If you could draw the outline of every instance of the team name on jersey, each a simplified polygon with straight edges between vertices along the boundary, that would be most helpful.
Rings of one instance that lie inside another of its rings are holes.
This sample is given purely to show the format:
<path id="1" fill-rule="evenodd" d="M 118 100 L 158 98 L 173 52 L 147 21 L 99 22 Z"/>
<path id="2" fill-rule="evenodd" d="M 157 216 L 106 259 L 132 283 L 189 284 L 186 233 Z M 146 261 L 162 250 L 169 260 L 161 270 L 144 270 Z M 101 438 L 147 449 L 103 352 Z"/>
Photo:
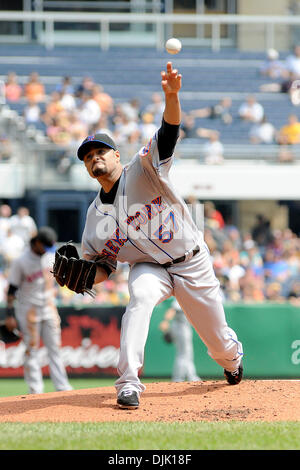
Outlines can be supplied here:
<path id="1" fill-rule="evenodd" d="M 128 216 L 124 221 L 124 223 L 138 231 L 141 229 L 141 225 L 145 225 L 149 221 L 162 212 L 167 206 L 163 201 L 161 195 L 152 200 L 150 204 L 146 204 L 140 208 L 140 210 L 136 211 L 134 215 Z M 108 256 L 112 258 L 116 258 L 118 253 L 120 249 L 128 240 L 128 238 L 124 232 L 118 227 L 117 228 L 111 238 L 104 244 L 110 251 L 105 248 L 101 251 L 100 255 L 104 255 Z"/>
<path id="2" fill-rule="evenodd" d="M 37 279 L 41 277 L 43 277 L 43 271 L 40 270 L 36 272 L 26 276 L 26 281 L 32 283 L 30 282 L 34 282 Z"/>

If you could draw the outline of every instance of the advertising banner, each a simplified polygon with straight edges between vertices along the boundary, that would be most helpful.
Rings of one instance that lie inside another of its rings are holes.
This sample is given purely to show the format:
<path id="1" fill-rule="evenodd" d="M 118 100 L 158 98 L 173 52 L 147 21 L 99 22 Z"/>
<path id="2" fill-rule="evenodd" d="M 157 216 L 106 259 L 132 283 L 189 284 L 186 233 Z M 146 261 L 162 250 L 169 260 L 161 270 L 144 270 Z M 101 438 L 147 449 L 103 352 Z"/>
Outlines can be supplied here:
<path id="1" fill-rule="evenodd" d="M 83 307 L 80 308 L 72 307 L 60 307 L 58 308 L 61 319 L 62 338 L 61 349 L 63 361 L 70 376 L 81 376 L 118 375 L 116 370 L 119 357 L 121 319 L 126 307 Z M 14 343 L 6 344 L 0 339 L 0 377 L 23 377 L 23 364 L 24 360 L 25 346 L 22 339 Z M 44 376 L 49 376 L 48 359 L 47 351 L 41 340 L 39 352 L 39 361 L 42 367 Z M 4 317 L 3 311 L 1 317 Z"/>
<path id="2" fill-rule="evenodd" d="M 300 379 L 300 308 L 289 304 L 225 304 L 227 323 L 236 331 L 244 349 L 244 364 L 245 378 L 293 378 Z M 62 336 L 62 344 L 61 348 L 63 360 L 70 377 L 99 377 L 104 376 L 117 377 L 117 367 L 119 356 L 121 320 L 125 310 L 125 306 L 115 307 L 89 306 L 75 307 L 58 307 L 61 318 Z M 159 325 L 170 305 L 171 298 L 154 308 L 145 350 L 144 365 L 141 375 L 145 377 L 171 378 L 176 350 L 173 343 L 165 343 Z M 0 339 L 0 377 L 23 377 L 23 364 L 25 348 L 22 340 L 6 344 Z M 193 336 L 194 358 L 198 375 L 202 378 L 223 378 L 223 369 L 208 356 L 206 348 L 194 330 Z M 49 375 L 47 351 L 42 342 L 38 357 L 45 377 Z M 4 317 L 4 309 L 0 310 L 0 319 Z"/>
<path id="3" fill-rule="evenodd" d="M 227 322 L 236 332 L 243 345 L 244 353 L 244 378 L 291 378 L 300 379 L 300 308 L 287 303 L 280 304 L 267 303 L 257 304 L 224 304 Z M 173 366 L 176 351 L 174 345 L 164 342 L 159 327 L 159 323 L 162 319 L 162 311 L 153 314 L 145 354 L 145 362 L 143 374 L 147 376 L 169 376 Z M 193 337 L 194 359 L 198 375 L 202 378 L 223 378 L 223 370 L 207 353 L 206 347 L 194 331 Z"/>

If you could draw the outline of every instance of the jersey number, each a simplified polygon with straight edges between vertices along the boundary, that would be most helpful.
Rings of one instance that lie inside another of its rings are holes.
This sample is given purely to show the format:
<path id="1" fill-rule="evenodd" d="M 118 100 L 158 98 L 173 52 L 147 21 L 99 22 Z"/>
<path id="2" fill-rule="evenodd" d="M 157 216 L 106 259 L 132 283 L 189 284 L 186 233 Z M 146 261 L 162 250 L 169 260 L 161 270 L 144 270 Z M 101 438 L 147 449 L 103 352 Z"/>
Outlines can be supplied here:
<path id="1" fill-rule="evenodd" d="M 172 240 L 174 235 L 178 230 L 178 226 L 176 222 L 174 213 L 175 212 L 171 211 L 170 212 L 163 222 L 163 223 L 154 234 L 162 243 L 168 243 Z M 172 225 L 172 229 L 168 230 L 167 231 L 167 227 L 168 223 Z"/>

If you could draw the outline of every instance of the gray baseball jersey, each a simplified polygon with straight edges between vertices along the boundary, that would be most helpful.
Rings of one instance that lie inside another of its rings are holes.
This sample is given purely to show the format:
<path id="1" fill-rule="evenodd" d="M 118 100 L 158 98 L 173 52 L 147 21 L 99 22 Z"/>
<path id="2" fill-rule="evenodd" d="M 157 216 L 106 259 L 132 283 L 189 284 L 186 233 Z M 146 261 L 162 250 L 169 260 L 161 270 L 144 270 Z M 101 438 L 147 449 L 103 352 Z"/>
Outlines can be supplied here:
<path id="1" fill-rule="evenodd" d="M 194 249 L 202 237 L 202 233 L 198 231 L 186 205 L 171 184 L 168 174 L 174 157 L 163 160 L 159 159 L 157 143 L 157 133 L 145 148 L 144 146 L 123 169 L 115 199 L 114 204 L 102 204 L 98 195 L 89 207 L 85 228 L 82 239 L 82 254 L 93 258 L 99 255 L 105 255 L 121 262 L 127 262 L 131 265 L 138 262 L 154 262 L 163 264 L 171 261 Z"/>
<path id="2" fill-rule="evenodd" d="M 53 266 L 54 258 L 54 253 L 46 253 L 41 256 L 36 255 L 29 247 L 21 256 L 12 263 L 9 278 L 9 283 L 19 288 L 16 295 L 18 303 L 22 304 L 27 303 L 40 307 L 44 307 L 50 302 L 54 302 L 55 294 L 54 287 L 55 285 L 53 275 L 49 272 Z"/>

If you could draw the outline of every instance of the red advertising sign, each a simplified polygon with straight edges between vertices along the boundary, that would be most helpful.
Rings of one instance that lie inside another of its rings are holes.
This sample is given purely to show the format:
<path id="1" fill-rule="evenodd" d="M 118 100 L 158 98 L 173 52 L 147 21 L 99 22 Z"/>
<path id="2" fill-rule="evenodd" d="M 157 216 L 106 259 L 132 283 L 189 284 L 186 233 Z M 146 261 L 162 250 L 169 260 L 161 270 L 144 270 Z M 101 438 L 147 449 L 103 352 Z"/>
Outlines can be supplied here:
<path id="1" fill-rule="evenodd" d="M 58 308 L 61 319 L 62 336 L 61 351 L 63 361 L 69 376 L 104 375 L 117 375 L 117 366 L 119 358 L 120 336 L 121 319 L 126 307 L 107 307 L 85 308 L 79 309 L 71 307 Z M 0 377 L 23 377 L 23 369 L 25 349 L 24 341 L 20 340 L 14 343 L 5 344 L 0 337 Z M 41 341 L 38 357 L 44 376 L 49 376 L 48 357 L 47 350 Z"/>

